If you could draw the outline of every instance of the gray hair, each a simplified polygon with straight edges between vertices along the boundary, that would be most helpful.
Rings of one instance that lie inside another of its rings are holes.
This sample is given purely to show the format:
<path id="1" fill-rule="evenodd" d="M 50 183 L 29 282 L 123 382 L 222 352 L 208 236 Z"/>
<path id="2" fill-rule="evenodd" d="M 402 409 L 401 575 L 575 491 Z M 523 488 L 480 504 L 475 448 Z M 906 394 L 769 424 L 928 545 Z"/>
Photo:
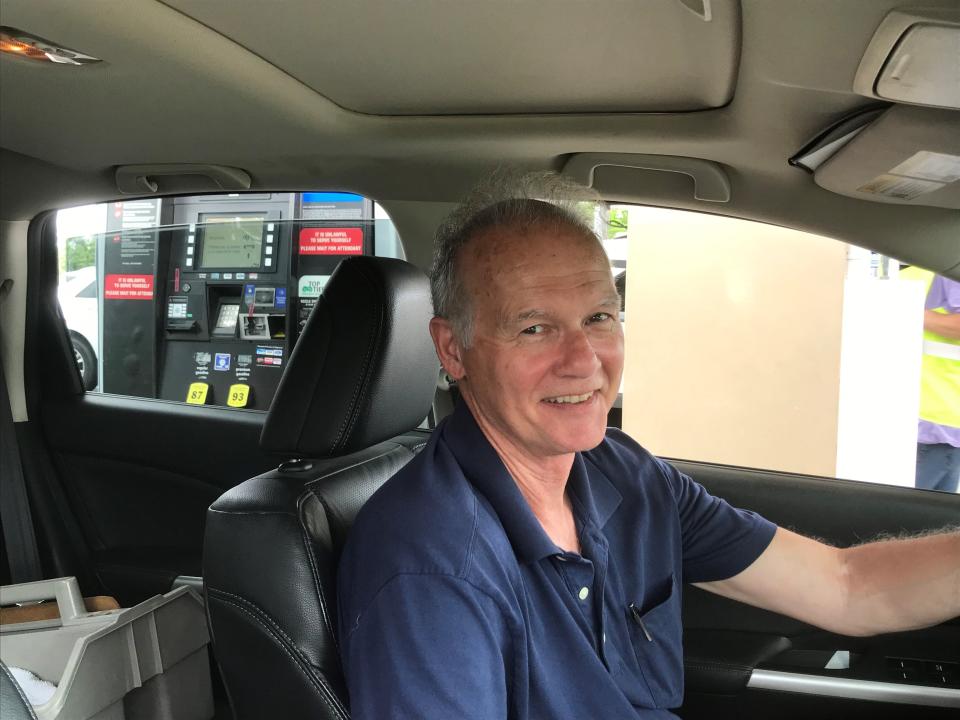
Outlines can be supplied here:
<path id="1" fill-rule="evenodd" d="M 595 209 L 603 206 L 598 194 L 593 190 L 554 172 L 519 173 L 515 170 L 498 169 L 470 192 L 437 230 L 430 276 L 434 315 L 449 320 L 457 338 L 464 347 L 469 347 L 472 339 L 473 313 L 458 262 L 462 249 L 473 239 L 482 233 L 495 229 L 512 229 L 521 237 L 533 227 L 564 228 L 600 242 L 593 225 Z"/>

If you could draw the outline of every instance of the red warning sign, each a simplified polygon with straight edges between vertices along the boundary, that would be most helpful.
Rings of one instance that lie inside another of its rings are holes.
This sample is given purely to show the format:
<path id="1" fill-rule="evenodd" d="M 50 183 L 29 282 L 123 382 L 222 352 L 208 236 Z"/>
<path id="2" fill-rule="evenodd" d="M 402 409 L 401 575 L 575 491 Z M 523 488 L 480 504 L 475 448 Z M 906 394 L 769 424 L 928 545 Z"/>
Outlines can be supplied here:
<path id="1" fill-rule="evenodd" d="M 154 279 L 152 275 L 130 274 L 106 274 L 104 281 L 104 299 L 115 299 L 150 300 L 154 295 Z"/>
<path id="2" fill-rule="evenodd" d="M 304 228 L 300 230 L 299 241 L 299 255 L 359 255 L 363 253 L 363 233 L 362 228 Z"/>

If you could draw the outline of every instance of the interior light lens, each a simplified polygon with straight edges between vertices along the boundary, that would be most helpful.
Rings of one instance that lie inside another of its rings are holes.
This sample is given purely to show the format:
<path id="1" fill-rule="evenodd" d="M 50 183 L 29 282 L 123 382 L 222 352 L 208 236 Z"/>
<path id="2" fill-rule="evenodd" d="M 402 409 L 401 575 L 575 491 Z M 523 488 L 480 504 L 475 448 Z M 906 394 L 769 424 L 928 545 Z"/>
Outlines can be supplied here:
<path id="1" fill-rule="evenodd" d="M 0 53 L 12 56 L 20 57 L 43 62 L 77 66 L 100 62 L 100 59 L 59 45 L 16 29 L 8 27 L 0 27 Z"/>

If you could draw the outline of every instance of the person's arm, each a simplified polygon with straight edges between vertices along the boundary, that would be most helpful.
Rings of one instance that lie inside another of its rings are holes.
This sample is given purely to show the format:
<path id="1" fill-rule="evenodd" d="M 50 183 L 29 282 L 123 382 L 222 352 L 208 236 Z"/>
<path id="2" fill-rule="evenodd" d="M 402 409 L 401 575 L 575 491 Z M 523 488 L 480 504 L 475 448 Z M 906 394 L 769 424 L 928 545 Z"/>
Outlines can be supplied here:
<path id="1" fill-rule="evenodd" d="M 781 613 L 840 634 L 861 636 L 927 627 L 960 615 L 960 532 L 949 532 L 909 539 L 881 541 L 844 549 L 835 548 L 778 527 L 769 546 L 749 567 L 729 579 L 697 584 L 706 590 L 759 607 Z"/>
<path id="2" fill-rule="evenodd" d="M 512 669 L 510 639 L 505 619 L 492 599 L 465 580 L 445 575 L 408 574 L 395 576 L 378 593 L 367 608 L 341 626 L 341 650 L 353 720 L 382 720 L 408 718 L 462 718 L 468 720 L 506 719 L 508 712 L 508 668 Z"/>
<path id="3" fill-rule="evenodd" d="M 924 310 L 924 330 L 928 331 L 947 338 L 960 340 L 960 313 L 940 313 L 930 310 Z"/>

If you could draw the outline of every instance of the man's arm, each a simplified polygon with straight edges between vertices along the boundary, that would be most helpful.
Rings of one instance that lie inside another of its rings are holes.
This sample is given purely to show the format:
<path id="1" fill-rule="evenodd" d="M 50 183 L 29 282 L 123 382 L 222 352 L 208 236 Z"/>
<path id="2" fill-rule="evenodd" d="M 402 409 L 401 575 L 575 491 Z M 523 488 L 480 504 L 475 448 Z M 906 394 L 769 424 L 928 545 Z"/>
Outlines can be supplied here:
<path id="1" fill-rule="evenodd" d="M 779 527 L 769 546 L 747 569 L 726 580 L 697 584 L 702 588 L 723 596 L 787 615 L 840 634 L 861 636 L 927 627 L 960 615 L 960 532 L 951 532 L 909 539 L 881 541 L 845 549 L 834 548 Z"/>
<path id="2" fill-rule="evenodd" d="M 960 340 L 960 313 L 940 313 L 930 310 L 924 310 L 924 328 L 925 330 L 947 338 Z"/>

